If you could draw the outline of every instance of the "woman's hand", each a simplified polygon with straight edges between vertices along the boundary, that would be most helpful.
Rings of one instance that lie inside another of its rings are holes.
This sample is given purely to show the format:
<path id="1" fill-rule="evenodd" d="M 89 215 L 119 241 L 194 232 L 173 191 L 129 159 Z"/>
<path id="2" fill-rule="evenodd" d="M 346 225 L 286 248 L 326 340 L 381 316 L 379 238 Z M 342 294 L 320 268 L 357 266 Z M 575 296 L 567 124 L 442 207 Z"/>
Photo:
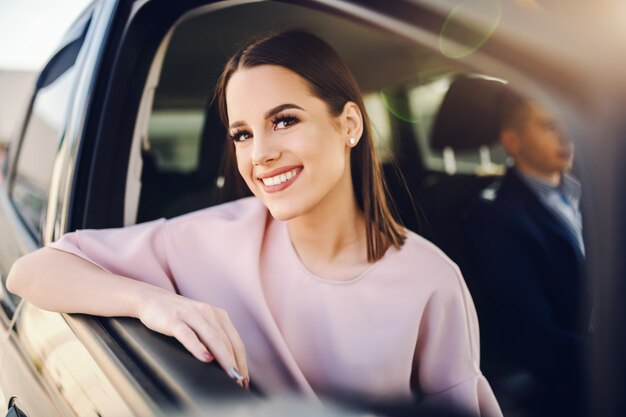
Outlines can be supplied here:
<path id="1" fill-rule="evenodd" d="M 249 389 L 249 375 L 243 342 L 234 327 L 226 311 L 155 287 L 155 291 L 150 291 L 139 305 L 137 316 L 145 326 L 155 331 L 175 338 L 198 359 L 204 362 L 210 362 L 214 357 L 225 371 L 244 388 Z"/>

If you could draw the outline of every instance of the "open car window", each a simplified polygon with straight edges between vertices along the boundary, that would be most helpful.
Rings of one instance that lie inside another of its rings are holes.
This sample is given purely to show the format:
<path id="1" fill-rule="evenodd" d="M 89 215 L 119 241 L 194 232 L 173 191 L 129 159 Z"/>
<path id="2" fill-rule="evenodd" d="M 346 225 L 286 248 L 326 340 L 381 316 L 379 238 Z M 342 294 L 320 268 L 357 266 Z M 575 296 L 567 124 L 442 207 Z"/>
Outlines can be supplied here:
<path id="1" fill-rule="evenodd" d="M 163 39 L 153 62 L 154 71 L 144 93 L 146 107 L 141 110 L 140 127 L 132 145 L 129 174 L 135 184 L 127 188 L 125 197 L 135 205 L 127 214 L 125 223 L 143 222 L 161 217 L 169 218 L 224 202 L 223 190 L 230 183 L 224 172 L 224 147 L 229 145 L 212 99 L 213 87 L 227 58 L 248 38 L 291 27 L 307 28 L 320 35 L 335 47 L 354 72 L 363 91 L 389 190 L 404 225 L 430 239 L 460 266 L 468 282 L 476 277 L 472 270 L 464 228 L 470 206 L 503 177 L 510 161 L 495 136 L 487 136 L 466 147 L 469 131 L 440 133 L 439 127 L 458 125 L 453 116 L 446 115 L 446 100 L 456 80 L 461 78 L 478 79 L 503 84 L 514 83 L 533 93 L 537 86 L 520 74 L 478 65 L 473 60 L 446 56 L 436 46 L 407 39 L 359 22 L 321 11 L 286 3 L 260 2 L 224 8 L 205 7 L 194 11 L 177 22 Z M 232 29 L 245 26 L 245 33 Z M 491 353 L 487 353 L 483 360 L 489 362 Z M 208 38 L 215 42 L 199 42 Z"/>

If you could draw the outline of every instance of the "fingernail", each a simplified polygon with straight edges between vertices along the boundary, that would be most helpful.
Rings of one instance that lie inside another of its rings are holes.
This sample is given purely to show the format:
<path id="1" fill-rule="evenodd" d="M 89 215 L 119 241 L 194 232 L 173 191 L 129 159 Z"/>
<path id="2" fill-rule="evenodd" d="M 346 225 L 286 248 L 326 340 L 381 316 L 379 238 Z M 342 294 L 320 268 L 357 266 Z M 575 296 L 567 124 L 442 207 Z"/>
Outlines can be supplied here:
<path id="1" fill-rule="evenodd" d="M 233 367 L 228 370 L 228 375 L 234 380 L 238 383 L 241 383 L 244 378 L 241 374 L 237 369 Z"/>
<path id="2" fill-rule="evenodd" d="M 211 362 L 214 358 L 209 352 L 204 352 L 203 356 L 204 358 L 207 362 Z"/>
<path id="3" fill-rule="evenodd" d="M 244 378 L 243 381 L 243 387 L 245 390 L 249 390 L 249 380 L 248 378 Z"/>

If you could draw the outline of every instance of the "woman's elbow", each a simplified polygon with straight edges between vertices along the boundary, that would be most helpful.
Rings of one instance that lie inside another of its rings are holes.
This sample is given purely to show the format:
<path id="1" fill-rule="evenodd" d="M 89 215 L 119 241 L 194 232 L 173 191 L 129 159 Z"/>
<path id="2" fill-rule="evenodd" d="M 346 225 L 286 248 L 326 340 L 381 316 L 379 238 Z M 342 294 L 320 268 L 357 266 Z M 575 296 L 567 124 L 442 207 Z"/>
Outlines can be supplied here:
<path id="1" fill-rule="evenodd" d="M 32 281 L 33 273 L 32 265 L 35 260 L 37 253 L 42 250 L 45 250 L 45 248 L 18 258 L 13 264 L 6 279 L 6 287 L 8 291 L 23 298 L 29 286 L 30 281 Z"/>
<path id="2" fill-rule="evenodd" d="M 15 261 L 12 266 L 7 277 L 6 284 L 8 291 L 16 295 L 20 295 L 20 289 L 23 285 L 24 278 L 24 274 L 22 271 L 23 257 Z"/>

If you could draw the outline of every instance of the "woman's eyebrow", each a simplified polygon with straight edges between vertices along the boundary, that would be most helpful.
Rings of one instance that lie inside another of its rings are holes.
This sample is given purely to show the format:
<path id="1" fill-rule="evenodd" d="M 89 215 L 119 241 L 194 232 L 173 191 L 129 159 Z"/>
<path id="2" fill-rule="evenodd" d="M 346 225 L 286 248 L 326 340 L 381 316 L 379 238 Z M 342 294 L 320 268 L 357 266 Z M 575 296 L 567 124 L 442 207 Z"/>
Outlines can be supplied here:
<path id="1" fill-rule="evenodd" d="M 294 109 L 305 110 L 303 108 L 295 104 L 287 103 L 286 104 L 282 104 L 275 107 L 269 110 L 264 114 L 264 119 L 268 119 L 277 114 L 285 110 L 296 108 Z"/>
<path id="2" fill-rule="evenodd" d="M 303 108 L 295 104 L 290 103 L 286 103 L 274 107 L 266 112 L 264 115 L 264 119 L 268 119 L 281 112 L 288 109 L 297 109 L 305 111 Z M 237 121 L 230 124 L 229 128 L 232 129 L 246 125 L 244 121 Z"/>

